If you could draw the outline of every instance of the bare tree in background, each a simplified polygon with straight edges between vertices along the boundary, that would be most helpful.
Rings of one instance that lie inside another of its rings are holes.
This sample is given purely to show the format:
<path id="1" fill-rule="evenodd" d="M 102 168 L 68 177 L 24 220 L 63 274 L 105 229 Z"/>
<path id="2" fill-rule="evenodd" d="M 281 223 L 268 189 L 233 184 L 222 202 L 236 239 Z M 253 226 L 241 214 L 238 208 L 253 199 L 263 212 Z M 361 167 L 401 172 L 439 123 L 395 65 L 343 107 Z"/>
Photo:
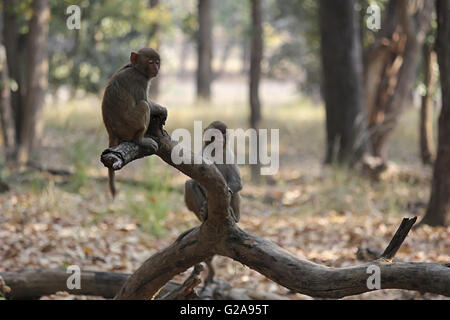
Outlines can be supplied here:
<path id="1" fill-rule="evenodd" d="M 261 106 L 259 94 L 259 88 L 261 76 L 261 63 L 263 55 L 263 40 L 262 17 L 262 0 L 251 0 L 252 24 L 251 47 L 250 75 L 249 82 L 250 108 L 250 128 L 259 129 L 261 120 Z M 255 151 L 258 154 L 257 158 L 258 164 L 254 165 L 251 165 L 251 176 L 253 181 L 257 181 L 260 177 L 259 150 Z M 256 143 L 257 147 L 258 143 Z"/>
<path id="2" fill-rule="evenodd" d="M 160 24 L 156 22 L 152 26 L 149 35 L 149 46 L 153 48 L 158 51 L 160 50 L 161 42 L 161 28 Z M 149 94 L 152 99 L 156 99 L 159 94 L 160 82 L 161 72 L 156 78 L 152 79 L 152 81 Z M 160 5 L 160 0 L 149 0 L 149 5 L 150 9 L 155 9 Z"/>
<path id="3" fill-rule="evenodd" d="M 440 74 L 442 93 L 442 107 L 439 119 L 438 148 L 434 169 L 431 194 L 427 210 L 425 215 L 420 224 L 437 225 L 448 225 L 450 221 L 450 124 L 450 29 L 450 0 L 438 0 L 436 9 L 438 18 L 438 34 L 436 44 Z"/>
<path id="4" fill-rule="evenodd" d="M 49 22 L 50 17 L 49 0 L 33 0 L 33 15 L 30 22 L 30 29 L 28 38 L 27 75 L 26 81 L 27 91 L 24 109 L 25 113 L 24 122 L 21 131 L 21 139 L 18 149 L 18 159 L 20 163 L 27 163 L 32 150 L 41 135 L 42 127 L 40 112 L 41 113 L 45 98 L 45 94 L 48 84 L 48 60 L 46 47 L 48 34 Z"/>
<path id="5" fill-rule="evenodd" d="M 15 84 L 16 88 L 11 93 L 11 102 L 13 111 L 15 132 L 15 140 L 16 144 L 19 144 L 21 140 L 21 130 L 24 119 L 24 105 L 26 89 L 25 86 L 26 60 L 25 53 L 26 41 L 27 39 L 25 35 L 19 33 L 20 26 L 17 5 L 13 0 L 3 0 L 3 20 L 4 26 L 9 26 L 3 28 L 3 35 L 6 52 L 7 67 L 9 73 L 9 77 Z M 13 147 L 17 149 L 17 145 Z"/>
<path id="6" fill-rule="evenodd" d="M 10 79 L 9 78 L 8 66 L 6 60 L 6 54 L 5 49 L 2 44 L 0 48 L 0 125 L 1 125 L 3 141 L 6 149 L 6 159 L 9 161 L 13 159 L 15 150 L 15 132 L 13 112 L 12 108 L 11 99 Z"/>
<path id="7" fill-rule="evenodd" d="M 365 124 L 366 120 L 363 97 L 362 78 L 362 51 L 359 30 L 358 15 L 354 8 L 356 0 L 329 1 L 321 0 L 319 14 L 321 38 L 321 50 L 323 73 L 323 87 L 326 109 L 327 149 L 325 163 L 353 164 L 361 158 L 365 148 Z"/>
<path id="8" fill-rule="evenodd" d="M 29 32 L 25 34 L 20 34 L 19 9 L 18 3 L 11 0 L 3 0 L 3 20 L 6 27 L 3 31 L 6 52 L 7 68 L 10 77 L 17 86 L 17 90 L 12 91 L 11 102 L 14 120 L 15 140 L 14 138 L 16 152 L 12 152 L 16 155 L 16 160 L 23 164 L 28 163 L 32 150 L 40 139 L 42 128 L 41 114 L 48 82 L 48 70 L 47 43 L 50 15 L 49 0 L 32 0 L 32 16 L 28 26 Z"/>
<path id="9" fill-rule="evenodd" d="M 212 66 L 212 24 L 212 0 L 198 0 L 198 22 L 199 26 L 197 39 L 198 51 L 197 83 L 197 96 L 199 99 L 209 101 L 211 96 Z"/>
<path id="10" fill-rule="evenodd" d="M 396 126 L 401 113 L 412 92 L 414 82 L 416 78 L 416 73 L 421 49 L 431 24 L 434 1 L 424 0 L 389 0 L 386 17 L 378 34 L 377 39 L 366 56 L 365 71 L 365 81 L 366 107 L 368 111 L 368 121 L 373 155 L 377 157 L 384 157 L 386 142 Z"/>
<path id="11" fill-rule="evenodd" d="M 433 164 L 436 155 L 434 138 L 433 135 L 433 126 L 434 94 L 437 77 L 435 70 L 436 63 L 436 54 L 432 44 L 426 43 L 423 47 L 424 84 L 425 88 L 425 93 L 422 99 L 420 118 L 420 152 L 423 165 L 424 164 Z"/>

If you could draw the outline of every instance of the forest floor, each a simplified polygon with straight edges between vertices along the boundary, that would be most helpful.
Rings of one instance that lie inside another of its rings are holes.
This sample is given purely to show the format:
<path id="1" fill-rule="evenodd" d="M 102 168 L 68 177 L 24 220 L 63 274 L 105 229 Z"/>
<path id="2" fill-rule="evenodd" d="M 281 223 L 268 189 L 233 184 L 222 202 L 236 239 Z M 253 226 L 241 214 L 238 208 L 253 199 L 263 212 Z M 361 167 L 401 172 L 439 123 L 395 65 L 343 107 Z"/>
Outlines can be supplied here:
<path id="1" fill-rule="evenodd" d="M 119 194 L 113 202 L 108 194 L 105 169 L 99 161 L 100 153 L 107 147 L 107 139 L 101 119 L 99 96 L 49 100 L 45 113 L 45 129 L 40 158 L 44 166 L 71 170 L 71 177 L 57 176 L 34 170 L 12 172 L 4 168 L 0 176 L 12 189 L 0 195 L 0 271 L 28 268 L 56 268 L 75 264 L 86 270 L 125 272 L 132 273 L 149 256 L 173 242 L 181 232 L 198 224 L 194 214 L 188 211 L 183 202 L 185 176 L 155 157 L 135 161 L 117 173 Z M 280 128 L 280 171 L 262 184 L 251 184 L 247 166 L 240 167 L 244 183 L 240 227 L 276 243 L 290 252 L 326 266 L 341 267 L 362 263 L 355 258 L 358 246 L 384 250 L 403 218 L 423 214 L 428 200 L 431 175 L 431 169 L 419 164 L 417 109 L 410 109 L 404 115 L 389 144 L 390 169 L 381 181 L 375 182 L 351 172 L 322 166 L 324 151 L 324 114 L 322 106 L 297 97 L 294 85 L 265 82 L 263 86 L 263 128 Z M 170 134 L 176 127 L 192 130 L 194 120 L 203 120 L 203 128 L 213 120 L 222 119 L 231 128 L 247 128 L 246 83 L 230 83 L 217 81 L 213 89 L 216 99 L 209 105 L 194 105 L 193 88 L 167 78 L 163 86 L 168 91 L 157 100 L 169 110 L 167 129 Z M 396 257 L 409 261 L 450 262 L 450 228 L 425 226 L 411 231 Z M 227 280 L 235 287 L 279 294 L 288 299 L 312 299 L 302 294 L 288 294 L 288 290 L 229 258 L 215 257 L 216 277 Z M 401 290 L 381 290 L 345 298 L 350 299 L 447 299 L 441 296 Z M 55 299 L 75 299 L 81 297 L 60 295 L 46 298 Z M 182 280 L 189 270 L 175 279 Z"/>

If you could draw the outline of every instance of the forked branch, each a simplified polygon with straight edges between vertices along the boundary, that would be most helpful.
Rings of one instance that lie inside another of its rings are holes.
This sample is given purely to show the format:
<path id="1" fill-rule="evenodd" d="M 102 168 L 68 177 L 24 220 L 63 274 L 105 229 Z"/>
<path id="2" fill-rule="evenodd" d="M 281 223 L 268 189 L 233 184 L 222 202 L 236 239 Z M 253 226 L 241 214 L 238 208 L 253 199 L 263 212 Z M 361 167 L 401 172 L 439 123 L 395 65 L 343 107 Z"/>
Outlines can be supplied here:
<path id="1" fill-rule="evenodd" d="M 369 276 L 368 267 L 374 265 L 380 268 L 381 289 L 395 288 L 440 294 L 450 296 L 450 264 L 405 262 L 393 263 L 391 261 L 416 219 L 405 219 L 381 258 L 371 263 L 345 268 L 331 268 L 298 258 L 271 242 L 246 232 L 238 227 L 228 213 L 229 195 L 225 181 L 214 165 L 202 159 L 202 164 L 194 164 L 193 158 L 202 156 L 190 154 L 191 163 L 174 164 L 171 155 L 175 143 L 164 130 L 158 130 L 159 126 L 153 126 L 151 136 L 157 141 L 159 148 L 156 155 L 170 165 L 203 185 L 207 192 L 209 218 L 199 226 L 183 233 L 173 244 L 150 257 L 127 281 L 117 295 L 115 299 L 151 299 L 165 283 L 178 274 L 216 254 L 227 256 L 246 265 L 281 285 L 299 293 L 322 298 L 338 298 L 370 291 L 367 284 Z M 138 146 L 131 143 L 124 143 L 104 151 L 100 160 L 108 167 L 119 169 L 136 159 L 149 155 Z"/>

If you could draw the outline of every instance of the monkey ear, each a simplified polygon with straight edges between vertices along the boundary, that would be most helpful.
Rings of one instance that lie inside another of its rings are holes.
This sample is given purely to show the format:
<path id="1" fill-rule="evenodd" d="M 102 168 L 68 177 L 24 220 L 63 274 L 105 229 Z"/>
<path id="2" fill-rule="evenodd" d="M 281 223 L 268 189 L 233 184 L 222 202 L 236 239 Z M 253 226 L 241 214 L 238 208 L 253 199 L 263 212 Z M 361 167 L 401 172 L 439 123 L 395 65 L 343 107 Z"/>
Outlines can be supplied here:
<path id="1" fill-rule="evenodd" d="M 139 54 L 135 52 L 131 52 L 130 59 L 131 64 L 136 64 L 137 62 L 138 56 Z"/>

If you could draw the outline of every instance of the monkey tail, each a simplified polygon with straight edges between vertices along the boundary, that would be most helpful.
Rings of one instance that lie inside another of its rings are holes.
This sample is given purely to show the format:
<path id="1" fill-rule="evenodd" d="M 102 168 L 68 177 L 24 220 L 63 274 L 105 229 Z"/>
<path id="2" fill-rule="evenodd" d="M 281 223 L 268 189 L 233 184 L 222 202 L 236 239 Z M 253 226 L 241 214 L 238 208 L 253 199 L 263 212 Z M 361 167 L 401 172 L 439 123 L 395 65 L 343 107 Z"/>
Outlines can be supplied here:
<path id="1" fill-rule="evenodd" d="M 109 183 L 109 187 L 111 194 L 114 200 L 116 194 L 115 181 L 114 183 L 115 174 L 114 170 L 110 168 L 108 168 Z"/>

